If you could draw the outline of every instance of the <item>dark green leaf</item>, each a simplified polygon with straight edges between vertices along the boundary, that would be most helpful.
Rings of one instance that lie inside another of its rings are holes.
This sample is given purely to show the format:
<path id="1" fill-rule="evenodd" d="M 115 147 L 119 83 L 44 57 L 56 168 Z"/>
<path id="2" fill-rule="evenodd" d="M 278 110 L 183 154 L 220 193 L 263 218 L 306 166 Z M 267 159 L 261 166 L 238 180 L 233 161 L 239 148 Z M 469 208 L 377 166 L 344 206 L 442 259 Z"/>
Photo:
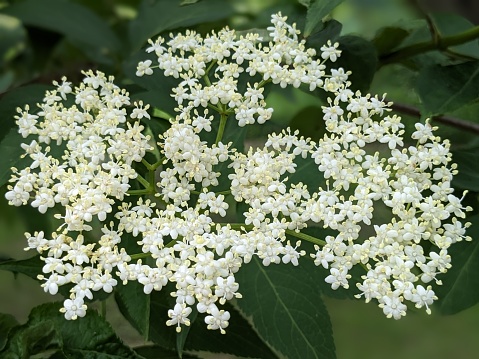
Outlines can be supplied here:
<path id="1" fill-rule="evenodd" d="M 380 55 L 391 52 L 394 49 L 399 46 L 404 39 L 409 35 L 409 31 L 403 28 L 399 27 L 392 26 L 388 26 L 379 30 L 373 39 L 373 43 L 377 51 L 378 55 Z"/>
<path id="2" fill-rule="evenodd" d="M 292 131 L 298 130 L 300 135 L 306 137 L 310 137 L 312 140 L 317 141 L 324 136 L 326 130 L 325 123 L 323 119 L 323 113 L 321 107 L 317 106 L 309 106 L 302 109 L 295 115 L 291 121 L 289 126 Z"/>
<path id="3" fill-rule="evenodd" d="M 440 310 L 443 314 L 454 314 L 471 307 L 479 302 L 479 266 L 479 216 L 474 216 L 468 220 L 473 224 L 466 233 L 472 237 L 472 242 L 464 242 L 453 244 L 448 251 L 452 259 L 451 263 L 452 267 L 446 274 L 440 277 L 444 285 L 434 287 L 439 300 L 438 302 Z"/>
<path id="4" fill-rule="evenodd" d="M 307 13 L 305 26 L 303 34 L 305 38 L 306 37 L 313 33 L 313 30 L 318 29 L 318 24 L 321 29 L 323 19 L 336 7 L 344 0 L 315 0 L 313 4 L 309 6 Z"/>
<path id="5" fill-rule="evenodd" d="M 30 358 L 32 355 L 40 353 L 47 349 L 61 345 L 61 339 L 54 327 L 53 322 L 46 318 L 40 322 L 19 326 L 10 331 L 7 344 L 4 349 L 0 353 L 0 357 L 6 359 Z"/>
<path id="6" fill-rule="evenodd" d="M 231 315 L 230 324 L 224 335 L 217 331 L 208 330 L 204 321 L 204 314 L 199 315 L 191 324 L 191 328 L 184 345 L 184 351 L 203 351 L 217 353 L 225 353 L 235 355 L 242 357 L 250 357 L 266 359 L 276 359 L 276 357 L 252 329 L 250 325 L 232 306 L 227 304 L 223 308 L 229 311 Z M 167 310 L 174 307 L 175 302 L 168 292 L 172 289 L 168 287 L 159 292 L 151 293 L 150 339 L 161 347 L 172 351 L 176 350 L 176 333 L 174 327 L 167 327 L 165 323 L 168 319 Z"/>
<path id="7" fill-rule="evenodd" d="M 60 303 L 49 303 L 37 307 L 32 310 L 27 325 L 32 326 L 42 323 L 48 320 L 51 322 L 61 338 L 63 352 L 67 354 L 69 358 L 99 358 L 112 359 L 117 358 L 140 359 L 141 357 L 135 353 L 118 338 L 108 322 L 92 309 L 88 311 L 86 316 L 73 321 L 69 321 L 64 318 L 63 314 L 59 312 L 61 305 Z"/>
<path id="8" fill-rule="evenodd" d="M 19 325 L 19 324 L 16 319 L 12 315 L 8 314 L 0 313 L 0 352 L 2 351 L 5 346 L 7 342 L 7 338 L 10 331 L 11 330 L 15 327 Z"/>
<path id="9" fill-rule="evenodd" d="M 479 192 L 479 174 L 477 170 L 477 166 L 479 159 L 479 149 L 475 148 L 475 149 L 456 151 L 453 152 L 453 160 L 458 166 L 458 174 L 454 177 L 453 182 L 453 186 L 474 191 Z"/>
<path id="10" fill-rule="evenodd" d="M 175 328 L 166 326 L 166 321 L 169 319 L 167 314 L 169 309 L 173 308 L 175 304 L 175 300 L 169 295 L 170 291 L 175 289 L 172 285 L 168 285 L 159 292 L 154 291 L 150 295 L 150 320 L 149 335 L 148 339 L 163 348 L 176 351 L 176 335 Z"/>
<path id="11" fill-rule="evenodd" d="M 479 99 L 479 86 L 477 86 L 479 79 L 479 61 L 475 61 L 457 65 L 445 66 L 439 66 L 437 65 L 424 68 L 420 71 L 417 82 L 417 90 L 422 102 L 423 116 L 428 116 L 450 112 Z"/>
<path id="12" fill-rule="evenodd" d="M 377 58 L 376 50 L 372 43 L 360 37 L 349 35 L 340 37 L 337 41 L 339 44 L 339 49 L 343 51 L 337 61 L 333 64 L 334 68 L 343 67 L 347 71 L 352 71 L 352 75 L 347 79 L 352 82 L 351 89 L 354 91 L 359 90 L 363 92 L 367 91 L 369 88 L 377 68 L 378 59 Z"/>
<path id="13" fill-rule="evenodd" d="M 325 22 L 323 27 L 320 31 L 312 33 L 306 40 L 306 46 L 309 48 L 314 48 L 318 53 L 321 47 L 326 44 L 329 39 L 333 42 L 336 41 L 340 34 L 342 29 L 342 24 L 334 19 L 330 20 Z"/>
<path id="14" fill-rule="evenodd" d="M 23 143 L 24 139 L 18 132 L 16 128 L 12 128 L 6 135 L 0 143 L 0 153 L 4 159 L 0 163 L 0 186 L 8 182 L 12 174 L 11 169 L 13 167 L 20 168 L 24 168 L 31 163 L 31 159 L 28 157 L 21 158 L 21 155 L 25 152 L 20 146 L 21 143 Z"/>
<path id="15" fill-rule="evenodd" d="M 103 60 L 104 61 L 120 50 L 122 46 L 121 42 L 105 21 L 89 9 L 79 4 L 73 2 L 58 0 L 25 0 L 27 1 L 17 2 L 3 9 L 2 12 L 20 19 L 24 24 L 35 26 L 63 34 L 82 49 L 95 56 L 92 58 L 97 61 Z"/>
<path id="16" fill-rule="evenodd" d="M 321 298 L 321 286 L 314 274 L 301 265 L 297 267 L 283 265 L 264 267 L 255 256 L 250 263 L 244 266 L 236 275 L 243 298 L 237 301 L 237 305 L 253 325 L 254 329 L 260 336 L 280 357 L 295 358 L 335 358 L 335 347 L 332 334 L 332 328 L 328 313 Z"/>
<path id="17" fill-rule="evenodd" d="M 115 288 L 115 299 L 122 314 L 132 325 L 142 335 L 146 338 L 148 336 L 150 312 L 150 296 L 145 294 L 143 290 L 143 285 L 137 282 L 130 282 L 126 285 L 120 285 Z"/>
<path id="18" fill-rule="evenodd" d="M 164 31 L 193 25 L 206 22 L 210 22 L 226 18 L 231 15 L 233 11 L 229 2 L 221 0 L 213 0 L 203 1 L 187 6 L 180 6 L 179 2 L 168 0 L 161 0 L 155 1 L 143 0 L 138 11 L 138 16 L 130 23 L 129 40 L 133 51 L 140 49 L 146 43 L 148 39 Z"/>
<path id="19" fill-rule="evenodd" d="M 183 352 L 185 345 L 187 339 L 191 329 L 191 325 L 187 327 L 183 328 L 181 332 L 177 334 L 176 339 L 176 348 L 179 358 L 183 358 Z M 192 324 L 196 321 L 198 315 L 198 311 L 194 307 L 192 311 L 192 313 L 188 316 Z"/>
<path id="20" fill-rule="evenodd" d="M 54 87 L 40 84 L 34 84 L 32 85 L 24 86 L 11 90 L 2 96 L 0 102 L 0 123 L 2 130 L 0 133 L 0 140 L 6 137 L 9 129 L 15 126 L 15 120 L 14 116 L 17 115 L 17 108 L 24 108 L 24 106 L 28 104 L 32 113 L 36 108 L 36 104 L 42 100 L 47 90 L 50 90 Z M 4 156 L 2 152 L 2 157 Z"/>
<path id="21" fill-rule="evenodd" d="M 166 359 L 178 359 L 178 355 L 176 351 L 169 350 L 158 346 L 145 346 L 141 347 L 133 348 L 138 354 L 147 359 L 159 359 L 157 358 Z M 190 354 L 184 354 L 181 359 L 199 359 L 195 356 Z"/>
<path id="22" fill-rule="evenodd" d="M 24 274 L 33 279 L 37 280 L 37 276 L 42 273 L 42 269 L 45 263 L 41 260 L 39 255 L 27 259 L 21 260 L 6 260 L 0 261 L 0 270 L 6 270 L 15 273 L 20 273 Z"/>

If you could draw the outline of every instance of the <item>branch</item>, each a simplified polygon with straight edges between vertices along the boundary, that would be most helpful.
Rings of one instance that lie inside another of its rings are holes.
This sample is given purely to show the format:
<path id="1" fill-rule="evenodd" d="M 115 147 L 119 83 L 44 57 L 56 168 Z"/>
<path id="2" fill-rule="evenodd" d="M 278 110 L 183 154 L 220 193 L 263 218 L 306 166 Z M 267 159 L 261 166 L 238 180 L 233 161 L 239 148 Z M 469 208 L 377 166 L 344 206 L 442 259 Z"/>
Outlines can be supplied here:
<path id="1" fill-rule="evenodd" d="M 441 115 L 431 117 L 431 120 L 453 127 L 478 134 L 479 134 L 479 124 L 448 116 Z M 407 105 L 398 103 L 394 103 L 391 107 L 395 111 L 421 118 L 420 110 L 412 106 Z"/>
<path id="2" fill-rule="evenodd" d="M 445 50 L 449 47 L 459 45 L 473 40 L 479 38 L 479 25 L 472 28 L 461 33 L 441 38 L 439 38 L 411 45 L 381 56 L 379 58 L 381 65 L 384 65 L 400 61 L 419 54 L 435 50 Z"/>

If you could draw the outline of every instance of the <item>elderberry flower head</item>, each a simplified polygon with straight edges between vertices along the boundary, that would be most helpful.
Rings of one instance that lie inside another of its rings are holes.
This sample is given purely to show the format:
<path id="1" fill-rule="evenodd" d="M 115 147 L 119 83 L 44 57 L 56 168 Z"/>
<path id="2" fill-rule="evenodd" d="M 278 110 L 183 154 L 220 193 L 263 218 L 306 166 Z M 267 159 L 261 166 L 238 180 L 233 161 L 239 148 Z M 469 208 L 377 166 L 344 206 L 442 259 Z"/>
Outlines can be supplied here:
<path id="1" fill-rule="evenodd" d="M 149 41 L 146 52 L 156 56 L 156 65 L 149 58 L 138 63 L 137 76 L 152 75 L 156 70 L 178 81 L 171 93 L 177 104 L 170 126 L 156 140 L 157 163 L 149 164 L 144 157 L 152 147 L 138 120 L 148 117 L 148 105 L 139 102 L 128 116 L 129 96 L 101 73 L 87 73 L 84 82 L 74 90 L 66 79 L 46 96 L 37 113 L 25 109 L 16 117 L 21 135 L 36 137 L 23 147 L 32 164 L 14 172 L 6 197 L 13 206 L 29 203 L 43 213 L 55 205 L 63 208 L 60 227 L 49 236 L 42 232 L 27 235 L 29 248 L 38 250 L 44 261 L 44 290 L 54 295 L 64 284 L 74 284 L 62 310 L 68 320 L 85 315 L 84 298 L 91 299 L 96 290 L 111 292 L 119 282 L 139 281 L 146 295 L 170 287 L 176 304 L 169 310 L 167 323 L 180 331 L 182 325 L 189 325 L 193 305 L 201 313 L 208 328 L 225 333 L 231 314 L 220 307 L 227 301 L 242 296 L 234 275 L 255 256 L 265 265 L 284 264 L 300 265 L 305 252 L 298 237 L 315 243 L 309 254 L 316 264 L 330 271 L 324 280 L 334 289 L 350 287 L 352 266 L 358 265 L 366 269 L 355 289 L 368 302 L 375 299 L 387 317 L 399 318 L 407 313 L 407 301 L 427 311 L 437 297 L 429 284 L 450 268 L 449 246 L 466 238 L 468 223 L 461 222 L 469 208 L 464 206 L 449 184 L 457 171 L 451 161 L 450 144 L 436 136 L 429 122 L 417 125 L 410 146 L 399 116 L 389 114 L 391 104 L 383 98 L 349 90 L 349 72 L 341 68 L 327 69 L 341 54 L 338 44 L 328 42 L 317 52 L 306 47 L 295 25 L 289 25 L 281 14 L 272 15 L 268 41 L 253 33 L 242 36 L 227 28 L 203 37 L 193 31 Z M 265 103 L 265 86 L 320 88 L 329 95 L 323 109 L 326 133 L 317 143 L 289 129 L 270 134 L 263 146 L 242 150 L 241 133 L 243 126 L 268 122 L 274 112 Z M 318 181 L 313 184 L 300 182 L 299 164 L 308 161 Z M 241 203 L 242 224 L 226 223 L 233 202 Z M 85 240 L 95 216 L 102 224 L 100 239 Z M 328 235 L 321 239 L 299 233 L 307 227 L 328 228 Z M 143 161 L 149 180 L 139 176 L 132 163 Z M 128 192 L 135 178 L 145 189 Z M 156 198 L 136 199 L 133 195 L 154 192 Z M 61 100 L 72 96 L 76 104 L 68 107 Z M 378 207 L 389 215 L 377 217 Z M 137 244 L 137 253 L 126 252 Z"/>

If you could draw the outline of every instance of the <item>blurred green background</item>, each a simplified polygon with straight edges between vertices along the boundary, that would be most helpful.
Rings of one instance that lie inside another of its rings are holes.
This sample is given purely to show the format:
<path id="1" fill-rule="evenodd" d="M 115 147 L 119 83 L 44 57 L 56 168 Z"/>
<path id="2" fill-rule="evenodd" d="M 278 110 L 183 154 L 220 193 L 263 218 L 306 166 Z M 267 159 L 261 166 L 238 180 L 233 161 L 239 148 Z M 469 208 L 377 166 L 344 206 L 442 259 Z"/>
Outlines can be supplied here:
<path id="1" fill-rule="evenodd" d="M 379 308 L 372 303 L 366 304 L 360 301 L 325 299 L 332 319 L 338 358 L 387 358 L 391 359 L 408 358 L 466 359 L 479 357 L 479 306 L 474 307 L 453 316 L 442 316 L 433 310 L 431 317 L 422 312 L 411 312 L 399 321 L 386 319 Z M 54 79 L 59 79 L 64 73 L 75 74 L 79 69 L 94 65 L 88 57 L 78 52 L 73 44 L 63 40 L 57 33 L 29 26 L 29 44 L 23 48 L 14 48 L 2 62 L 2 73 L 0 79 L 0 92 L 27 83 L 48 83 Z M 355 34 L 371 39 L 381 27 L 418 18 L 418 10 L 411 4 L 416 2 L 404 0 L 347 0 L 333 12 L 333 17 L 343 24 L 342 35 Z M 26 319 L 31 308 L 41 303 L 52 300 L 52 296 L 45 294 L 38 283 L 21 275 L 15 276 L 8 272 L 0 271 L 0 312 L 13 314 L 23 323 Z M 19 217 L 18 210 L 7 205 L 3 191 L 0 195 L 0 258 L 28 258 L 31 254 L 24 252 L 25 242 L 23 234 L 28 226 L 28 216 Z M 411 105 L 418 105 L 418 96 L 411 90 L 416 74 L 399 64 L 381 68 L 374 77 L 370 92 L 376 94 L 388 93 L 388 99 Z M 321 105 L 315 97 L 296 90 L 271 92 L 267 101 L 275 107 L 274 119 L 270 125 L 273 129 L 307 114 L 315 116 L 321 113 Z M 254 0 L 231 1 L 238 15 L 230 19 L 231 26 L 247 29 L 251 20 L 261 24 L 258 18 L 269 17 L 270 12 L 297 6 L 294 1 Z M 137 1 L 103 1 L 94 2 L 77 1 L 89 6 L 100 15 L 109 18 L 113 26 L 121 29 L 123 20 L 134 18 Z M 479 22 L 479 1 L 424 1 L 423 5 L 434 10 L 452 12 L 466 16 L 473 22 Z M 141 343 L 141 339 L 117 313 L 113 301 L 109 301 L 110 317 L 122 337 L 129 343 Z M 460 137 L 463 145 L 477 143 L 477 137 L 442 125 L 439 133 L 449 138 Z M 479 119 L 479 104 L 472 104 L 452 114 L 465 120 Z M 0 17 L 0 24 L 3 29 L 9 26 L 6 19 Z M 413 118 L 404 116 L 406 123 L 412 124 Z M 250 137 L 260 137 L 261 133 L 251 132 Z M 0 1 L 0 6 L 7 6 L 10 1 Z M 261 15 L 267 8 L 269 13 Z M 0 46 L 4 38 L 0 37 Z"/>

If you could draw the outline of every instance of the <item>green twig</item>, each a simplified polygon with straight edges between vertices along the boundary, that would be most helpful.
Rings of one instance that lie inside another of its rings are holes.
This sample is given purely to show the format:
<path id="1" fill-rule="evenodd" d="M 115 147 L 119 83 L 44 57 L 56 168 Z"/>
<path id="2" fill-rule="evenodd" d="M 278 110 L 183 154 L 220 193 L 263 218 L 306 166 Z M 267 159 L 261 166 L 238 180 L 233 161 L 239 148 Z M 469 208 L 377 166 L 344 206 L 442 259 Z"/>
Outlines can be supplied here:
<path id="1" fill-rule="evenodd" d="M 315 244 L 322 246 L 326 245 L 326 243 L 325 241 L 304 233 L 293 231 L 295 230 L 285 230 L 286 234 L 290 235 L 295 237 L 309 242 Z"/>
<path id="2" fill-rule="evenodd" d="M 221 113 L 220 122 L 218 131 L 217 136 L 215 142 L 216 146 L 222 140 L 228 116 L 226 113 Z"/>
<path id="3" fill-rule="evenodd" d="M 461 33 L 441 38 L 431 40 L 414 44 L 381 56 L 380 61 L 381 65 L 384 65 L 401 61 L 410 57 L 423 53 L 435 50 L 445 50 L 449 47 L 459 45 L 473 40 L 479 38 L 479 25 L 472 28 Z"/>

